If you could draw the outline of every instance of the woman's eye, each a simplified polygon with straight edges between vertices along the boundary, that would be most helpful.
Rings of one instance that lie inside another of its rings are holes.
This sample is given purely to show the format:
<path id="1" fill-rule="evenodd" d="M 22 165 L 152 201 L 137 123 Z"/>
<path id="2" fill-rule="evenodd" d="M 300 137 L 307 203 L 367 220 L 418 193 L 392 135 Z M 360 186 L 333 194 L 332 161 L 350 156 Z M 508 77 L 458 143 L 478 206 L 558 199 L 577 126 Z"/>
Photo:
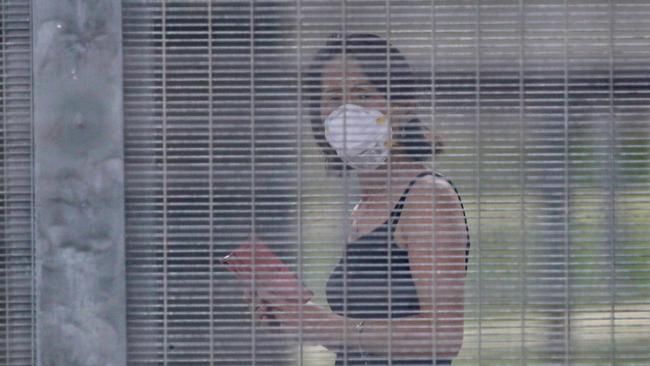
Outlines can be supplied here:
<path id="1" fill-rule="evenodd" d="M 371 91 L 367 90 L 359 90 L 357 94 L 357 99 L 365 101 L 373 99 L 373 96 Z"/>
<path id="2" fill-rule="evenodd" d="M 336 102 L 340 100 L 341 99 L 340 96 L 336 95 L 331 95 L 327 97 L 327 101 L 330 102 Z"/>

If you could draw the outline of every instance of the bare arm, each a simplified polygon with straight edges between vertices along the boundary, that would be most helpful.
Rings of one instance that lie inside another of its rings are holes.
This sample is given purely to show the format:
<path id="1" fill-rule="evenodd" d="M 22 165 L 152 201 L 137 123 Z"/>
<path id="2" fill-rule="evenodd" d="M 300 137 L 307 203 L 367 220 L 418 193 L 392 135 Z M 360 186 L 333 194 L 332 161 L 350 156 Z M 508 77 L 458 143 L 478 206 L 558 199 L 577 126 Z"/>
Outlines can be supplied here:
<path id="1" fill-rule="evenodd" d="M 392 323 L 392 353 L 398 355 L 403 354 L 413 356 L 431 356 L 435 346 L 437 358 L 451 358 L 456 356 L 462 344 L 463 332 L 464 285 L 465 273 L 465 256 L 467 235 L 464 216 L 460 202 L 454 189 L 445 180 L 435 179 L 435 192 L 433 178 L 429 177 L 421 180 L 413 186 L 406 201 L 397 230 L 396 237 L 398 244 L 408 250 L 412 276 L 415 283 L 420 302 L 421 310 L 417 316 L 392 320 L 391 324 L 386 320 L 373 320 L 364 324 L 363 343 L 365 351 L 376 353 L 387 353 L 388 343 L 379 341 L 387 338 Z"/>
<path id="2" fill-rule="evenodd" d="M 420 302 L 420 313 L 415 316 L 396 319 L 373 319 L 364 321 L 363 330 L 359 338 L 356 327 L 357 319 L 344 318 L 322 307 L 311 304 L 303 305 L 301 320 L 296 317 L 300 312 L 297 306 L 278 307 L 283 326 L 295 333 L 300 325 L 304 342 L 320 344 L 339 351 L 346 344 L 351 352 L 358 350 L 359 344 L 365 352 L 382 355 L 424 357 L 433 358 L 433 348 L 438 359 L 452 358 L 457 355 L 462 343 L 466 237 L 465 224 L 462 208 L 454 189 L 444 180 L 435 179 L 435 193 L 433 178 L 421 180 L 413 186 L 405 203 L 395 239 L 398 245 L 408 250 L 412 275 Z"/>

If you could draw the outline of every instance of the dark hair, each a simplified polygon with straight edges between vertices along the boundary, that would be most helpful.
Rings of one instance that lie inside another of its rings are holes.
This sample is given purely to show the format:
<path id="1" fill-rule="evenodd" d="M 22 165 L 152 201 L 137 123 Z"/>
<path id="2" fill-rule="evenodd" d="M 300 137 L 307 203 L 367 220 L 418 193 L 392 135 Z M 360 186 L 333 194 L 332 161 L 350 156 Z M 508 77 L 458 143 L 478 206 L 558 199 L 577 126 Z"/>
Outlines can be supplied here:
<path id="1" fill-rule="evenodd" d="M 392 47 L 385 39 L 373 34 L 350 34 L 345 37 L 345 54 L 352 57 L 359 63 L 362 70 L 372 85 L 390 101 L 406 101 L 415 99 L 418 94 L 418 83 L 407 61 L 397 48 Z M 334 150 L 324 137 L 324 122 L 320 117 L 322 86 L 322 70 L 324 66 L 338 55 L 343 55 L 344 38 L 340 33 L 334 33 L 329 36 L 324 46 L 317 52 L 312 60 L 312 65 L 304 75 L 303 86 L 309 112 L 313 134 L 327 161 L 336 164 L 327 164 L 327 169 L 338 170 L 343 170 L 343 163 Z M 424 161 L 434 153 L 438 154 L 442 151 L 438 142 L 434 151 L 432 141 L 424 136 L 425 129 L 422 122 L 417 118 L 412 118 L 401 127 L 395 136 L 396 145 L 393 149 L 400 151 L 414 161 Z"/>

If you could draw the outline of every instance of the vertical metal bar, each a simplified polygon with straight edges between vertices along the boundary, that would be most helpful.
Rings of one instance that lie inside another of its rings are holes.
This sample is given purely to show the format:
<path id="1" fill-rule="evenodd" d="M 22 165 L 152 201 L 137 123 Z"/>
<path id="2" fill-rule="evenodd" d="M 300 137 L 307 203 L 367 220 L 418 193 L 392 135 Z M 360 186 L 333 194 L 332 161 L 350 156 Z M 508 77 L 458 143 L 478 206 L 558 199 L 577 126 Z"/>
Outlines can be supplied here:
<path id="1" fill-rule="evenodd" d="M 167 0 L 161 2 L 161 58 L 162 73 L 161 77 L 162 119 L 161 121 L 162 125 L 162 187 L 163 241 L 163 364 L 168 365 L 168 267 L 168 249 L 169 251 L 167 204 L 168 200 L 167 195 L 168 190 L 167 173 L 167 109 L 167 77 L 166 48 L 167 43 L 166 34 L 166 8 Z"/>
<path id="2" fill-rule="evenodd" d="M 392 150 L 387 157 L 387 194 L 386 198 L 387 208 L 389 213 L 387 239 L 387 253 L 388 269 L 387 273 L 388 289 L 388 359 L 389 365 L 392 365 L 392 334 L 393 328 L 392 319 L 392 296 L 393 292 L 392 283 L 392 235 L 393 229 L 392 211 L 393 207 L 392 202 Z M 392 136 L 392 129 L 393 125 L 391 109 L 391 27 L 390 4 L 390 0 L 385 0 L 386 12 L 386 62 L 387 66 L 386 75 L 386 102 L 388 121 L 389 136 Z"/>
<path id="3" fill-rule="evenodd" d="M 3 228 L 2 233 L 4 242 L 3 246 L 5 251 L 2 255 L 5 256 L 4 266 L 0 270 L 4 277 L 4 321 L 2 326 L 5 334 L 4 347 L 5 359 L 8 364 L 10 361 L 10 348 L 9 344 L 10 324 L 10 298 L 9 294 L 10 290 L 9 271 L 8 261 L 11 254 L 9 240 L 6 239 L 8 224 L 5 215 L 7 214 L 6 203 L 8 200 L 8 183 L 7 165 L 6 161 L 8 154 L 7 141 L 7 122 L 6 118 L 2 118 L 2 137 L 4 141 L 2 141 L 2 147 L 3 153 L 1 163 L 2 192 L 5 196 L 5 202 L 1 205 L 3 219 L 2 224 Z M 2 49 L 2 53 L 0 56 L 0 67 L 2 67 L 1 79 L 2 93 L 2 100 L 0 100 L 3 115 L 2 117 L 6 117 L 6 104 L 7 98 L 6 94 L 7 84 L 6 73 L 7 73 L 5 60 L 6 54 L 6 11 L 6 2 L 2 0 L 1 9 L 1 14 L 2 20 L 1 27 L 2 37 L 0 41 Z"/>
<path id="4" fill-rule="evenodd" d="M 33 123 L 30 127 L 29 142 L 31 158 L 30 191 L 31 196 L 30 199 L 30 224 L 31 256 L 30 263 L 33 275 L 31 283 L 31 292 L 33 295 L 31 306 L 31 317 L 32 321 L 31 328 L 32 333 L 31 350 L 31 359 L 35 365 L 40 365 L 39 341 L 38 336 L 37 309 L 40 302 L 40 294 L 38 290 L 40 275 L 40 271 L 37 262 L 36 229 L 37 229 L 34 206 L 36 193 L 35 174 L 36 169 L 35 160 L 35 140 L 34 111 L 35 107 L 34 98 L 33 90 L 30 94 L 31 101 L 28 119 Z M 28 43 L 32 48 L 34 44 L 34 37 L 33 33 L 34 27 L 34 13 L 33 9 L 34 5 L 34 1 L 29 1 L 29 23 L 32 29 L 28 34 L 29 39 Z M 29 60 L 31 75 L 30 74 L 31 85 L 34 86 L 33 64 L 34 66 L 34 52 L 29 52 Z"/>
<path id="5" fill-rule="evenodd" d="M 208 161 L 208 175 L 209 223 L 209 295 L 208 304 L 209 302 L 209 339 L 210 343 L 209 348 L 209 358 L 211 366 L 215 364 L 214 350 L 215 337 L 214 330 L 214 254 L 215 250 L 214 243 L 214 175 L 213 167 L 214 163 L 213 101 L 214 100 L 213 89 L 213 35 L 212 4 L 213 0 L 208 0 L 207 6 L 208 24 L 208 106 L 208 138 L 209 142 Z"/>
<path id="6" fill-rule="evenodd" d="M 296 39 L 297 47 L 297 121 L 296 129 L 297 141 L 296 155 L 297 163 L 297 211 L 298 249 L 298 277 L 300 282 L 303 282 L 304 273 L 303 252 L 303 238 L 302 215 L 303 206 L 302 195 L 302 135 L 302 120 L 303 116 L 302 103 L 302 37 L 301 33 L 302 29 L 302 15 L 301 11 L 302 4 L 301 0 L 296 0 L 296 29 L 297 35 Z M 299 300 L 299 366 L 303 366 L 303 326 L 304 322 L 303 315 L 303 303 Z M 299 286 L 300 296 L 301 300 L 303 297 L 303 287 Z"/>
<path id="7" fill-rule="evenodd" d="M 437 316 L 438 318 L 437 295 L 437 285 L 436 281 L 438 274 L 437 268 L 436 241 L 437 215 L 436 204 L 436 178 L 435 174 L 436 168 L 436 149 L 435 142 L 436 130 L 435 126 L 436 114 L 436 53 L 437 46 L 435 14 L 436 0 L 432 0 L 431 5 L 431 28 L 432 32 L 431 41 L 430 67 L 431 77 L 431 122 L 432 154 L 431 170 L 433 174 L 433 182 L 432 186 L 433 192 L 433 205 L 432 224 L 431 228 L 432 234 L 431 238 L 432 254 L 432 269 L 431 278 L 432 294 L 431 298 L 432 306 L 432 330 L 431 345 L 434 365 L 437 364 L 437 355 L 438 341 L 437 337 L 438 327 Z"/>
<path id="8" fill-rule="evenodd" d="M 480 105 L 481 101 L 480 97 L 481 87 L 481 69 L 480 65 L 481 61 L 480 49 L 481 45 L 481 1 L 477 0 L 476 17 L 476 41 L 475 72 L 476 76 L 475 85 L 475 92 L 476 96 L 475 107 L 475 123 L 476 127 L 475 131 L 476 153 L 477 158 L 476 163 L 476 191 L 477 213 L 477 238 L 476 240 L 478 253 L 477 260 L 477 277 L 478 287 L 477 291 L 478 321 L 477 327 L 478 337 L 478 345 L 477 345 L 479 365 L 482 361 L 482 290 L 481 273 L 482 249 L 480 244 L 481 238 L 481 148 L 481 114 Z"/>
<path id="9" fill-rule="evenodd" d="M 615 5 L 613 1 L 608 0 L 609 24 L 609 117 L 610 121 L 609 142 L 609 192 L 609 212 L 608 219 L 609 223 L 608 238 L 610 262 L 610 275 L 609 280 L 610 302 L 610 358 L 609 362 L 612 366 L 617 364 L 616 351 L 615 327 L 616 309 L 616 252 L 615 248 L 616 242 L 616 229 L 617 225 L 616 216 L 616 197 L 617 177 L 616 154 L 616 135 L 617 137 L 615 110 L 614 79 L 615 57 L 614 36 L 615 28 Z"/>
<path id="10" fill-rule="evenodd" d="M 570 264 L 569 257 L 569 187 L 569 112 L 569 56 L 568 51 L 569 25 L 568 21 L 569 15 L 568 0 L 564 0 L 564 204 L 563 208 L 564 214 L 564 257 L 565 265 L 564 272 L 565 277 L 564 290 L 564 297 L 565 305 L 563 330 L 564 332 L 564 364 L 569 365 L 570 319 L 569 294 L 569 268 Z"/>
<path id="11" fill-rule="evenodd" d="M 527 240 L 526 217 L 526 210 L 524 197 L 526 192 L 525 189 L 526 184 L 525 175 L 525 144 L 527 125 L 524 114 L 525 102 L 525 74 L 524 70 L 525 66 L 524 38 L 525 22 L 525 15 L 524 0 L 519 0 L 519 95 L 519 120 L 521 124 L 520 134 L 519 159 L 519 181 L 521 190 L 520 201 L 520 225 L 523 232 L 521 247 L 521 260 L 519 265 L 522 296 L 520 320 L 521 354 L 522 364 L 527 364 L 526 333 L 527 286 Z"/>
<path id="12" fill-rule="evenodd" d="M 349 189 L 349 184 L 347 163 L 344 160 L 343 165 L 344 195 L 343 206 L 343 234 L 344 238 L 343 259 L 343 307 L 344 311 L 343 318 L 343 340 L 344 366 L 348 365 L 349 352 L 348 331 L 348 269 L 347 246 L 350 233 L 349 227 L 350 223 L 350 217 L 348 213 Z M 343 0 L 342 5 L 343 28 L 341 40 L 343 65 L 343 77 L 342 98 L 343 104 L 348 104 L 347 77 L 348 70 L 347 55 L 347 0 Z M 343 113 L 343 144 L 344 156 L 347 156 L 347 113 Z"/>
<path id="13" fill-rule="evenodd" d="M 255 129 L 255 120 L 256 116 L 255 109 L 255 79 L 254 81 L 255 70 L 255 0 L 250 0 L 249 5 L 249 15 L 250 21 L 249 26 L 250 66 L 249 70 L 250 78 L 250 128 L 251 146 L 250 159 L 251 169 L 250 173 L 251 185 L 251 232 L 255 234 L 256 230 L 256 208 L 255 204 L 256 194 L 256 185 L 255 178 L 256 174 L 255 167 L 255 144 L 256 140 Z M 251 314 L 253 326 L 251 328 L 252 365 L 256 366 L 256 350 L 257 346 L 256 342 L 255 309 L 257 301 L 256 284 L 256 274 L 257 270 L 256 261 L 256 245 L 252 245 L 252 274 L 251 291 L 254 301 L 253 311 Z"/>

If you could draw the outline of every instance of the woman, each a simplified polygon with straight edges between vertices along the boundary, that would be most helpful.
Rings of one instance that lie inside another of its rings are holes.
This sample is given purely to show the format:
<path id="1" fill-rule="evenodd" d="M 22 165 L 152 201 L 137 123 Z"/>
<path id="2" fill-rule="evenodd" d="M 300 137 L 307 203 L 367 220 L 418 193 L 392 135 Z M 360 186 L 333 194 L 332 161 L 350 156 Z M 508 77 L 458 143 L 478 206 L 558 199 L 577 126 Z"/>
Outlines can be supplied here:
<path id="1" fill-rule="evenodd" d="M 356 172 L 363 195 L 351 214 L 350 231 L 341 260 L 328 279 L 327 288 L 328 308 L 310 303 L 300 304 L 294 299 L 283 299 L 269 291 L 260 291 L 261 304 L 255 315 L 259 325 L 272 326 L 271 318 L 288 334 L 301 335 L 303 342 L 323 345 L 337 353 L 337 365 L 387 365 L 390 358 L 392 365 L 419 365 L 450 364 L 460 349 L 463 335 L 463 290 L 469 241 L 464 211 L 459 195 L 449 181 L 427 169 L 424 163 L 435 153 L 426 130 L 415 116 L 415 81 L 406 60 L 382 38 L 373 35 L 357 34 L 347 36 L 333 35 L 316 55 L 312 69 L 306 74 L 304 95 L 308 96 L 314 135 L 331 168 L 342 174 Z"/>

